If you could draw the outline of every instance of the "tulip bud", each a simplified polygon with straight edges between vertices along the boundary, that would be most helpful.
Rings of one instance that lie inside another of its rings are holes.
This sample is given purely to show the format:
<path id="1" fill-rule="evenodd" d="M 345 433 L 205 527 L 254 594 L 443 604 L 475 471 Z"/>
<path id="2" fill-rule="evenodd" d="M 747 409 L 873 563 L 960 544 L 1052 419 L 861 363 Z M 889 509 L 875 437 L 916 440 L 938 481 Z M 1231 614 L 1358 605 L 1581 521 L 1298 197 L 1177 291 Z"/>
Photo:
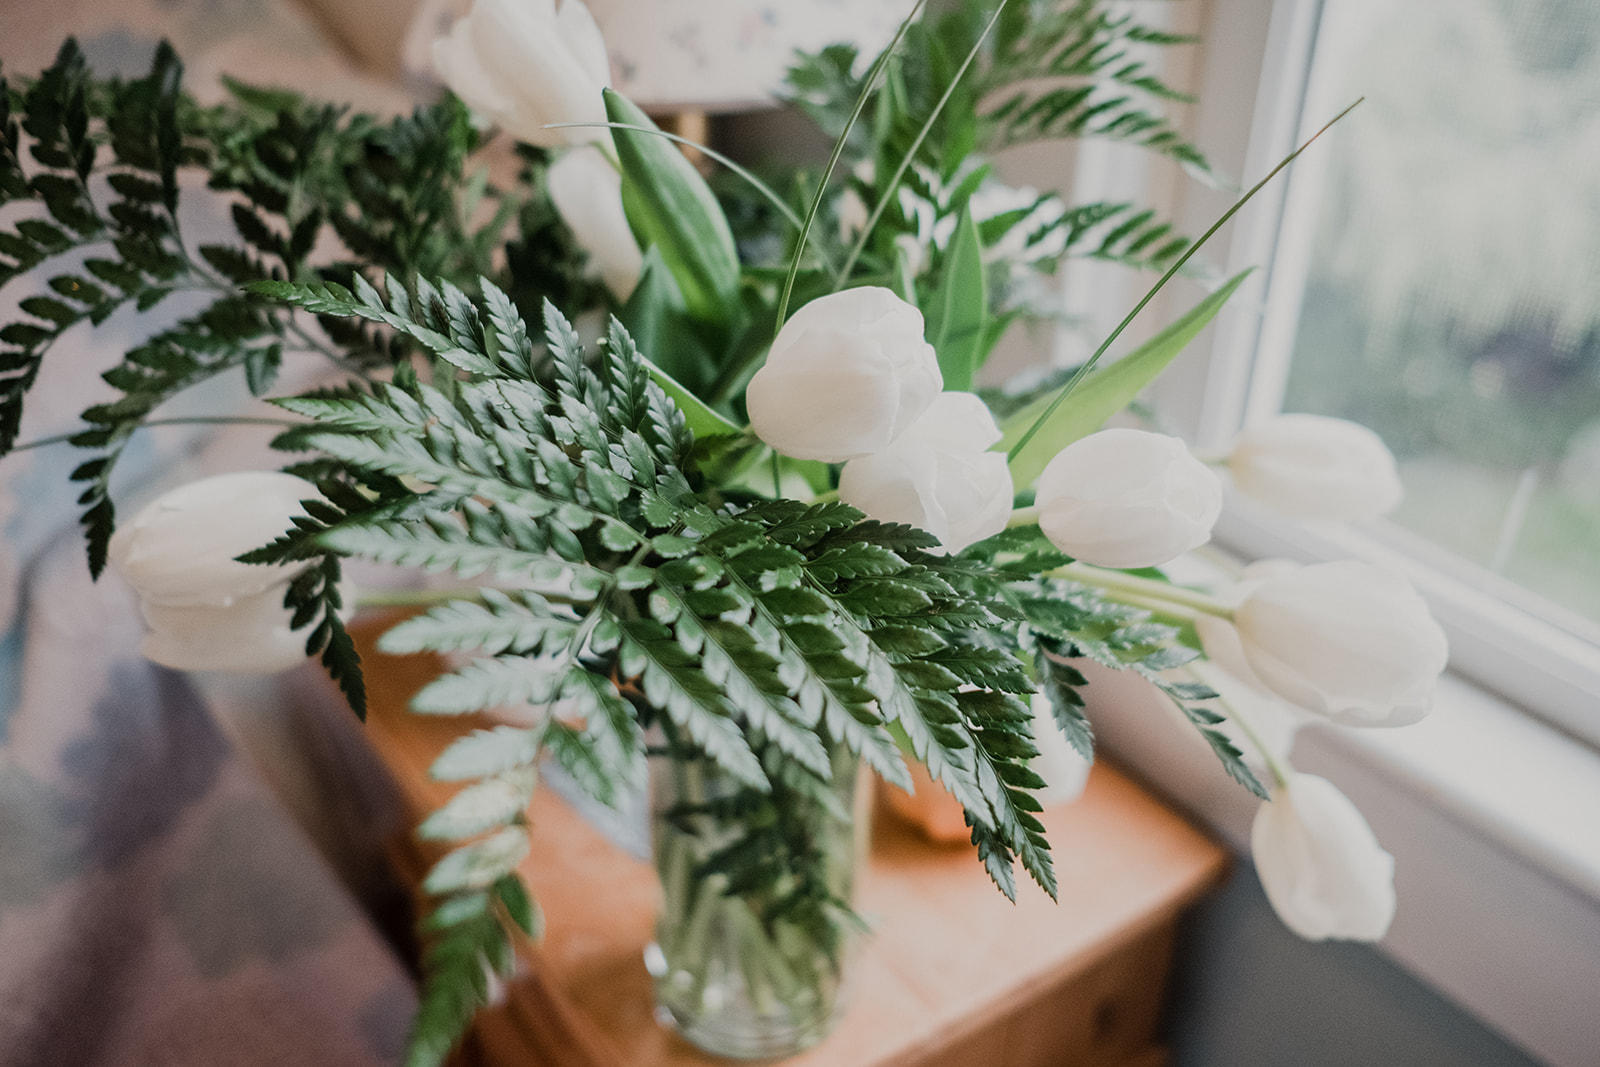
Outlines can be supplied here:
<path id="1" fill-rule="evenodd" d="M 1139 430 L 1118 428 L 1094 433 L 1067 446 L 1050 461 L 1039 478 L 1036 497 L 1042 531 L 1057 548 L 1088 564 L 1123 569 L 1160 565 L 1207 542 L 1221 509 L 1222 491 L 1218 477 L 1190 454 L 1178 438 Z"/>
<path id="2" fill-rule="evenodd" d="M 987 451 L 1002 436 L 987 407 L 972 393 L 941 392 L 925 412 L 885 450 L 850 460 L 841 471 L 839 497 L 876 520 L 911 524 L 937 536 L 946 551 L 957 552 L 1004 529 L 1011 512 L 1013 491 L 1004 453 Z"/>
<path id="3" fill-rule="evenodd" d="M 1403 577 L 1364 563 L 1344 561 L 1309 566 L 1269 578 L 1251 591 L 1234 611 L 1234 622 L 1245 659 L 1261 683 L 1283 699 L 1342 724 L 1358 726 L 1403 726 L 1421 719 L 1429 711 L 1436 682 L 1448 662 L 1447 640 L 1419 594 Z"/>
<path id="4" fill-rule="evenodd" d="M 1350 522 L 1379 517 L 1396 507 L 1403 494 L 1393 456 L 1378 435 L 1365 427 L 1349 421 L 1310 414 L 1279 415 L 1245 431 L 1239 437 L 1228 460 L 1228 468 L 1239 491 L 1290 518 Z"/>
<path id="5" fill-rule="evenodd" d="M 1271 906 L 1288 928 L 1307 940 L 1341 939 L 1375 941 L 1386 934 L 1396 909 L 1393 857 L 1383 849 L 1355 805 L 1333 784 L 1318 776 L 1292 773 L 1286 786 L 1274 789 L 1272 800 L 1261 805 L 1253 822 L 1251 840 L 1254 863 Z"/>
<path id="6" fill-rule="evenodd" d="M 278 472 L 247 472 L 210 477 L 178 488 L 153 501 L 111 538 L 109 559 L 138 595 L 149 630 L 140 649 L 147 658 L 174 669 L 269 673 L 290 668 L 305 658 L 305 637 L 290 630 L 291 615 L 282 603 L 289 584 L 306 564 L 253 565 L 238 562 L 235 557 L 267 545 L 291 529 L 293 518 L 304 513 L 300 500 L 319 496 L 316 487 L 298 478 Z"/>
<path id="7" fill-rule="evenodd" d="M 545 129 L 546 123 L 607 121 L 601 91 L 610 85 L 610 65 L 603 36 L 583 0 L 563 0 L 558 11 L 553 0 L 476 0 L 468 14 L 456 21 L 448 35 L 433 42 L 434 65 L 441 78 L 467 105 L 524 142 L 547 147 L 610 141 L 609 131 L 602 127 Z"/>
<path id="8" fill-rule="evenodd" d="M 588 256 L 588 267 L 592 275 L 598 275 L 619 301 L 627 301 L 637 283 L 643 266 L 643 256 L 627 220 L 623 205 L 621 175 L 599 149 L 585 146 L 564 153 L 547 171 L 547 183 L 551 201 Z"/>
<path id="9" fill-rule="evenodd" d="M 802 307 L 782 326 L 764 365 L 750 381 L 745 395 L 754 433 L 778 452 L 800 459 L 839 462 L 884 450 L 922 414 L 943 388 L 935 350 L 925 340 L 922 313 L 886 288 L 863 286 L 819 298 Z"/>
<path id="10" fill-rule="evenodd" d="M 1029 768 L 1045 782 L 1035 794 L 1035 799 L 1045 807 L 1066 804 L 1079 798 L 1085 789 L 1092 765 L 1067 739 L 1056 724 L 1049 696 L 1036 692 L 1031 696 L 1030 707 L 1034 717 L 1032 727 L 1038 752 L 1029 762 Z"/>

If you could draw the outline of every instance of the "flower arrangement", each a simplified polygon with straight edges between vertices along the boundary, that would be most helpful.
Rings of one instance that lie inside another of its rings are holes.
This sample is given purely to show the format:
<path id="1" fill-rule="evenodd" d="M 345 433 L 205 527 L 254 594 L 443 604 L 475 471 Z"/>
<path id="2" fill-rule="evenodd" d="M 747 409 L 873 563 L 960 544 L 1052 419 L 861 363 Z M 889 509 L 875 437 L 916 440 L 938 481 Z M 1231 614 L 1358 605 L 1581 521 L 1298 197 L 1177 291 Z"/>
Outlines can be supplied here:
<path id="1" fill-rule="evenodd" d="M 1079 660 L 1139 672 L 1173 700 L 1236 781 L 1266 799 L 1253 841 L 1268 898 L 1307 937 L 1380 937 L 1394 908 L 1389 862 L 1354 808 L 1327 782 L 1298 773 L 1219 687 L 1248 685 L 1310 715 L 1358 726 L 1402 725 L 1422 715 L 1445 658 L 1444 638 L 1404 580 L 1352 562 L 1248 574 L 1222 593 L 1174 585 L 1157 568 L 1207 541 L 1223 502 L 1222 464 L 1238 488 L 1297 516 L 1350 521 L 1382 513 L 1397 497 L 1392 458 L 1359 426 L 1293 415 L 1254 428 L 1218 463 L 1201 462 L 1174 436 L 1104 424 L 1155 378 L 1240 285 L 1232 278 L 1144 345 L 1104 368 L 1094 359 L 1020 393 L 981 388 L 979 372 L 1007 324 L 1051 312 L 1036 281 L 1076 254 L 1173 275 L 1199 247 L 1133 204 L 1069 204 L 1000 183 L 985 154 L 1008 144 L 1073 135 L 1120 136 L 1204 172 L 1204 158 L 1154 110 L 1171 92 L 1127 51 L 1178 43 L 1094 2 L 968 4 L 904 27 L 867 70 L 845 45 L 798 61 L 793 99 L 838 140 L 826 167 L 765 183 L 733 162 L 716 190 L 640 110 L 610 89 L 604 43 L 581 0 L 479 0 L 435 50 L 450 95 L 399 120 L 348 114 L 293 94 L 234 85 L 231 103 L 202 109 L 181 93 L 179 59 L 163 48 L 145 79 L 96 80 L 71 41 L 40 77 L 0 88 L 0 203 L 33 206 L 0 234 L 0 285 L 38 277 L 45 263 L 85 249 L 0 332 L 0 450 L 18 449 L 25 400 L 53 340 L 66 329 L 194 289 L 205 305 L 130 351 L 103 379 L 119 397 L 84 411 L 78 470 L 91 571 L 113 564 L 142 599 L 149 658 L 180 669 L 280 670 L 315 655 L 362 714 L 362 669 L 343 622 L 354 601 L 341 567 L 350 558 L 455 575 L 462 582 L 413 594 L 427 608 L 383 636 L 386 651 L 467 654 L 417 695 L 413 711 L 449 715 L 522 703 L 551 709 L 534 723 L 465 733 L 432 770 L 464 788 L 419 831 L 453 845 L 425 881 L 436 902 L 412 1063 L 439 1062 L 486 995 L 484 965 L 510 966 L 509 928 L 537 929 L 538 910 L 514 872 L 527 847 L 523 813 L 547 760 L 604 803 L 641 787 L 649 752 L 674 784 L 658 822 L 658 863 L 681 924 L 659 946 L 663 1002 L 703 989 L 710 923 L 744 930 L 736 988 L 759 1007 L 792 1006 L 835 979 L 853 915 L 836 859 L 849 851 L 850 802 L 838 790 L 859 762 L 903 787 L 913 760 L 962 805 L 979 858 L 1001 891 L 1014 896 L 1016 863 L 1048 893 L 1055 883 L 1036 798 L 1034 701 L 1087 758 L 1093 750 Z M 110 478 L 130 440 L 178 393 L 235 371 L 281 411 L 284 471 L 235 473 L 180 487 L 118 527 Z M 177 206 L 186 170 L 228 197 L 235 242 L 186 242 Z M 325 356 L 338 378 L 309 391 L 272 395 L 286 349 Z M 517 181 L 500 188 L 473 164 L 491 125 L 516 140 Z M 693 1033 L 695 1007 L 672 1008 Z"/>

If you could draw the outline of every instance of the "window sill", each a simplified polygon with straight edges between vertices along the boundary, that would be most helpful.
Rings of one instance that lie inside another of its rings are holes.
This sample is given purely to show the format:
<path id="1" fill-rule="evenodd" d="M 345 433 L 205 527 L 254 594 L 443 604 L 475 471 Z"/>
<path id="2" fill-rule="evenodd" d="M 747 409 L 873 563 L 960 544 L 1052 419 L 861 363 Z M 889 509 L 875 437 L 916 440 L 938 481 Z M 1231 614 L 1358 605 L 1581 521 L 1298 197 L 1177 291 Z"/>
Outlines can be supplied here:
<path id="1" fill-rule="evenodd" d="M 1365 813 L 1379 839 L 1396 857 L 1399 909 L 1381 950 L 1530 1053 L 1558 1067 L 1594 1065 L 1593 989 L 1600 988 L 1600 835 L 1594 831 L 1593 813 L 1600 810 L 1600 755 L 1458 677 L 1444 679 L 1433 716 L 1411 728 L 1368 732 L 1318 726 L 1302 730 L 1292 756 L 1297 767 L 1335 781 Z M 1162 698 L 1135 678 L 1107 673 L 1094 675 L 1090 711 L 1105 750 L 1245 852 L 1256 802 L 1217 770 L 1213 758 L 1162 708 Z"/>

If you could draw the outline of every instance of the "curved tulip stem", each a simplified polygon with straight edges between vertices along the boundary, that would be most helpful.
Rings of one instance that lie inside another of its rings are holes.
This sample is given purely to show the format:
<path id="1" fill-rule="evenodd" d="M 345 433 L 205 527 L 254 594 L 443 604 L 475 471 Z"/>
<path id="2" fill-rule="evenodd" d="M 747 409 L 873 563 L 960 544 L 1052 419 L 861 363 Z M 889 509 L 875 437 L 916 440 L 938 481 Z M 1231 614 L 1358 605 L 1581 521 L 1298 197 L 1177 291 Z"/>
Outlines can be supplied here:
<path id="1" fill-rule="evenodd" d="M 812 200 L 803 221 L 777 305 L 774 330 L 775 336 L 784 324 L 802 258 L 807 250 L 809 237 L 832 177 L 853 130 L 878 82 L 881 74 L 923 7 L 926 0 L 917 1 L 900 25 L 894 37 L 880 54 L 866 75 L 852 111 L 834 145 L 829 159 L 821 174 Z M 848 266 L 842 274 L 848 275 Z"/>
<path id="2" fill-rule="evenodd" d="M 1007 529 L 1038 524 L 1040 516 L 1040 509 L 1036 506 L 1014 509 L 1007 523 Z"/>
<path id="3" fill-rule="evenodd" d="M 1231 620 L 1233 616 L 1233 607 L 1217 597 L 1194 590 L 1108 568 L 1097 567 L 1080 562 L 1073 562 L 1051 572 L 1052 576 L 1065 578 L 1096 587 L 1130 603 L 1137 598 L 1138 606 L 1153 607 L 1161 605 L 1157 610 L 1169 610 L 1174 607 Z"/>
<path id="4" fill-rule="evenodd" d="M 195 416 L 191 417 L 176 417 L 146 420 L 139 425 L 139 429 L 173 425 L 198 425 L 231 424 L 273 426 L 289 428 L 307 425 L 304 421 L 263 417 L 229 416 L 214 416 L 210 417 Z M 9 452 L 14 453 L 57 444 L 67 443 L 88 429 L 40 438 L 15 445 Z"/>
<path id="5" fill-rule="evenodd" d="M 363 590 L 353 599 L 356 608 L 418 607 L 427 607 L 450 602 L 460 601 L 482 604 L 486 602 L 479 592 L 471 589 L 425 589 L 403 590 Z M 588 602 L 556 593 L 538 593 L 541 598 L 555 604 L 579 604 Z"/>
<path id="6" fill-rule="evenodd" d="M 417 589 L 413 590 L 361 590 L 355 598 L 355 607 L 361 608 L 406 607 L 425 607 L 457 600 L 464 600 L 482 603 L 482 598 L 472 591 L 461 589 Z"/>
<path id="7" fill-rule="evenodd" d="M 1255 748 L 1279 789 L 1286 788 L 1290 777 L 1294 772 L 1287 759 L 1274 751 L 1265 742 L 1236 703 L 1228 698 L 1222 687 L 1214 685 L 1208 675 L 1194 666 L 1189 666 L 1188 672 L 1192 678 L 1218 692 L 1217 702 L 1228 719 L 1237 725 L 1251 745 Z"/>
<path id="8" fill-rule="evenodd" d="M 834 290 L 842 288 L 867 244 L 874 229 L 926 139 L 1007 6 L 1008 0 L 1001 0 L 974 44 L 925 121 L 860 231 L 841 268 L 834 276 Z"/>

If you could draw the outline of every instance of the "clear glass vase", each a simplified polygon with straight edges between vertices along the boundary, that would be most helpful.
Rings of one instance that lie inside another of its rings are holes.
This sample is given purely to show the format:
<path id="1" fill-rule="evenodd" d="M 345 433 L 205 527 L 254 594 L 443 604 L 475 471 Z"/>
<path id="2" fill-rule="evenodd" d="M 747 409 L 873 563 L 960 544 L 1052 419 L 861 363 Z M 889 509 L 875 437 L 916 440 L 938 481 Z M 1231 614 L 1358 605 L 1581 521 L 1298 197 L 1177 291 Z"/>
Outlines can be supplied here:
<path id="1" fill-rule="evenodd" d="M 646 961 L 654 980 L 658 1015 L 704 1051 L 734 1059 L 778 1058 L 817 1043 L 830 1031 L 836 1019 L 850 932 L 860 924 L 849 907 L 856 867 L 865 853 L 866 827 L 857 803 L 868 791 L 857 787 L 858 760 L 842 749 L 834 755 L 832 783 L 809 791 L 778 784 L 770 794 L 748 789 L 704 759 L 652 758 L 651 788 L 654 853 L 663 892 L 663 908 Z"/>

